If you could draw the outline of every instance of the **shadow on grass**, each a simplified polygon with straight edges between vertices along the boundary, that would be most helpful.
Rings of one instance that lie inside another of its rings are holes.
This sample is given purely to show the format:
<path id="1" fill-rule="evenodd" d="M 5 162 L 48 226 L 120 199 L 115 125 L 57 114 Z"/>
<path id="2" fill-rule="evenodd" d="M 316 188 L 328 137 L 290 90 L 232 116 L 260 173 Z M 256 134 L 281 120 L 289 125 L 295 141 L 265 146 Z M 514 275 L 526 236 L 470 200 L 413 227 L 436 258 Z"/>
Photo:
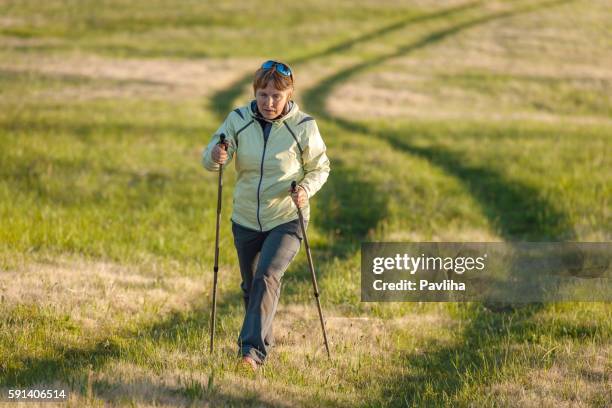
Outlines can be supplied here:
<path id="1" fill-rule="evenodd" d="M 54 119 L 34 119 L 17 117 L 10 120 L 4 120 L 0 122 L 0 131 L 8 133 L 39 133 L 53 135 L 70 136 L 80 140 L 88 141 L 95 137 L 104 138 L 104 140 L 113 139 L 123 140 L 127 135 L 131 138 L 145 138 L 154 140 L 161 135 L 168 135 L 190 141 L 196 140 L 195 135 L 199 135 L 205 132 L 206 128 L 200 125 L 155 123 L 151 124 L 134 124 L 126 120 L 122 122 L 117 120 L 92 123 L 86 120 L 81 121 L 75 120 L 60 122 Z"/>
<path id="2" fill-rule="evenodd" d="M 410 136 L 406 134 L 381 132 L 368 126 L 341 119 L 335 119 L 337 124 L 350 131 L 377 137 L 390 143 L 393 147 L 402 151 L 425 159 L 457 178 L 462 184 L 479 203 L 484 210 L 484 214 L 493 224 L 497 226 L 502 237 L 508 240 L 544 241 L 549 240 L 575 240 L 575 232 L 568 216 L 552 201 L 542 197 L 537 189 L 519 181 L 510 179 L 499 171 L 482 166 L 468 163 L 461 153 L 453 152 L 440 146 L 425 147 L 410 143 Z M 428 132 L 424 129 L 415 131 Z"/>
<path id="3" fill-rule="evenodd" d="M 364 125 L 332 116 L 325 109 L 325 102 L 335 87 L 357 74 L 391 59 L 404 56 L 414 51 L 432 45 L 460 32 L 492 21 L 567 3 L 568 0 L 560 0 L 533 5 L 480 17 L 434 32 L 411 44 L 401 47 L 398 51 L 371 59 L 331 75 L 306 93 L 305 100 L 308 107 L 315 113 L 326 120 L 332 121 L 347 131 L 363 137 L 379 137 L 405 152 L 425 158 L 462 182 L 485 209 L 485 214 L 494 224 L 498 224 L 505 239 L 511 239 L 572 239 L 575 235 L 567 216 L 551 203 L 538 196 L 537 190 L 524 184 L 509 180 L 497 171 L 483 167 L 466 165 L 458 155 L 440 147 L 424 148 L 411 144 L 409 139 L 400 135 L 388 135 Z"/>
<path id="4" fill-rule="evenodd" d="M 498 225 L 503 237 L 507 239 L 548 239 L 571 238 L 574 234 L 566 215 L 555 207 L 553 203 L 539 197 L 537 190 L 525 184 L 507 180 L 502 174 L 491 169 L 465 165 L 460 158 L 448 151 L 436 148 L 425 149 L 414 146 L 397 135 L 382 134 L 369 127 L 332 116 L 324 109 L 326 100 L 334 87 L 357 73 L 391 59 L 433 44 L 462 31 L 495 20 L 566 2 L 566 0 L 539 4 L 511 11 L 501 12 L 473 19 L 427 35 L 422 39 L 390 55 L 374 58 L 334 74 L 306 92 L 304 96 L 305 105 L 318 117 L 334 123 L 344 130 L 358 136 L 371 138 L 377 136 L 406 152 L 425 158 L 462 182 L 485 210 L 485 215 L 494 225 Z M 318 199 L 324 209 L 314 221 L 319 228 L 330 236 L 336 237 L 329 246 L 317 249 L 317 262 L 324 266 L 316 270 L 326 270 L 325 265 L 337 258 L 343 259 L 358 251 L 360 242 L 366 239 L 368 232 L 387 216 L 387 198 L 377 192 L 376 186 L 365 183 L 339 158 L 334 158 L 332 171 L 327 185 L 321 192 Z M 310 276 L 307 264 L 303 261 L 292 268 L 292 279 L 305 282 Z M 298 289 L 286 286 L 287 295 L 295 295 Z M 430 17 L 437 17 L 437 12 Z"/>
<path id="5" fill-rule="evenodd" d="M 307 107 L 321 118 L 333 122 L 345 130 L 361 137 L 377 136 L 403 151 L 426 159 L 461 181 L 485 210 L 485 214 L 493 223 L 498 225 L 504 238 L 511 240 L 519 238 L 538 240 L 574 238 L 575 234 L 568 217 L 551 202 L 539 197 L 537 190 L 525 184 L 509 180 L 502 174 L 492 169 L 465 164 L 457 154 L 439 147 L 424 148 L 413 144 L 403 135 L 389 135 L 378 133 L 369 127 L 333 116 L 324 109 L 326 100 L 336 86 L 357 74 L 391 59 L 404 56 L 412 52 L 432 45 L 468 29 L 496 20 L 563 4 L 570 1 L 563 0 L 536 4 L 475 18 L 432 33 L 417 41 L 400 48 L 396 52 L 370 59 L 329 76 L 308 92 L 305 97 Z M 481 383 L 491 381 L 490 374 L 498 373 L 505 364 L 508 351 L 504 346 L 511 338 L 517 336 L 543 306 L 542 304 L 530 304 L 518 310 L 511 308 L 503 309 L 502 313 L 496 314 L 480 305 L 468 309 L 469 320 L 458 343 L 436 349 L 422 354 L 404 353 L 400 363 L 413 369 L 418 374 L 377 379 L 379 383 L 388 384 L 384 397 L 393 406 L 426 406 L 453 405 L 459 391 L 473 379 Z"/>
<path id="6" fill-rule="evenodd" d="M 391 59 L 401 57 L 419 49 L 427 47 L 468 29 L 496 20 L 566 3 L 569 0 L 557 0 L 492 14 L 472 19 L 432 33 L 413 43 L 399 48 L 396 52 L 370 59 L 338 72 L 325 79 L 306 93 L 304 100 L 313 113 L 326 120 L 332 121 L 344 129 L 364 137 L 377 136 L 405 152 L 425 158 L 462 182 L 485 209 L 485 214 L 494 224 L 498 224 L 505 239 L 522 239 L 571 239 L 575 235 L 566 216 L 551 203 L 539 197 L 535 189 L 524 184 L 508 180 L 501 174 L 491 169 L 481 167 L 465 165 L 457 155 L 438 147 L 425 148 L 412 145 L 409 140 L 401 135 L 391 135 L 381 133 L 367 126 L 332 116 L 324 109 L 326 100 L 336 86 L 357 74 Z"/>

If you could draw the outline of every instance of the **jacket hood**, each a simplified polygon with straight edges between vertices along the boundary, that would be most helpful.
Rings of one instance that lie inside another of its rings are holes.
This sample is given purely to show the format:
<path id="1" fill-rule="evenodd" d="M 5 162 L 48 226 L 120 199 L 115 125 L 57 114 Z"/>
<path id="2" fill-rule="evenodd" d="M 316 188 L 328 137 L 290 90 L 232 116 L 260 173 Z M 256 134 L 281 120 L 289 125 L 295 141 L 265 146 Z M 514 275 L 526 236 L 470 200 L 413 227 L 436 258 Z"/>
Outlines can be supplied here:
<path id="1" fill-rule="evenodd" d="M 255 119 L 258 119 L 273 123 L 281 123 L 290 118 L 296 115 L 299 110 L 298 104 L 293 101 L 289 101 L 285 107 L 282 115 L 278 118 L 271 120 L 264 117 L 259 111 L 257 105 L 256 100 L 252 100 L 248 106 L 250 115 Z"/>

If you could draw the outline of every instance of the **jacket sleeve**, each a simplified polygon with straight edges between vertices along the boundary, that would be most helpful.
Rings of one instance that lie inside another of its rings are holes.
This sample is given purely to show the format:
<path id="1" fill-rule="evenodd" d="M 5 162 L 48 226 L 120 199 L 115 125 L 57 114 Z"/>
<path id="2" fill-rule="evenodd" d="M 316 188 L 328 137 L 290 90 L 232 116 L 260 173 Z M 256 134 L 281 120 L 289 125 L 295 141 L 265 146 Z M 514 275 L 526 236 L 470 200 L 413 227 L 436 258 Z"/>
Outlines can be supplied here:
<path id="1" fill-rule="evenodd" d="M 305 176 L 299 184 L 306 192 L 309 198 L 315 195 L 317 191 L 321 188 L 328 178 L 330 170 L 330 163 L 326 153 L 326 146 L 321 136 L 315 121 L 311 121 L 302 154 Z"/>
<path id="2" fill-rule="evenodd" d="M 236 149 L 235 136 L 235 132 L 232 119 L 231 118 L 232 113 L 231 112 L 222 124 L 212 136 L 210 141 L 202 153 L 202 163 L 205 168 L 210 171 L 219 171 L 219 164 L 218 164 L 212 160 L 212 151 L 215 145 L 219 143 L 221 134 L 225 134 L 228 145 L 228 159 L 224 165 L 227 166 L 232 160 Z"/>

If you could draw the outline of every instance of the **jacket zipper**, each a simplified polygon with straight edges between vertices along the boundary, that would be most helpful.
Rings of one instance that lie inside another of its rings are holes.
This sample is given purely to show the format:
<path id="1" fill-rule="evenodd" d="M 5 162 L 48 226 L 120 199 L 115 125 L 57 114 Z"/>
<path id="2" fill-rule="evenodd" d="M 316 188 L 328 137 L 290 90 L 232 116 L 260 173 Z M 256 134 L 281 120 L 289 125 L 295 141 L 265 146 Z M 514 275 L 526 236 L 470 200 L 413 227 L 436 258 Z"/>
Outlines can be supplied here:
<path id="1" fill-rule="evenodd" d="M 257 220 L 261 231 L 263 231 L 262 225 L 260 219 L 260 194 L 261 186 L 263 178 L 263 168 L 266 149 L 267 143 L 272 126 L 271 124 L 266 125 L 268 136 L 266 138 L 266 130 L 263 130 L 264 146 L 260 166 L 260 178 L 258 186 L 257 197 Z"/>

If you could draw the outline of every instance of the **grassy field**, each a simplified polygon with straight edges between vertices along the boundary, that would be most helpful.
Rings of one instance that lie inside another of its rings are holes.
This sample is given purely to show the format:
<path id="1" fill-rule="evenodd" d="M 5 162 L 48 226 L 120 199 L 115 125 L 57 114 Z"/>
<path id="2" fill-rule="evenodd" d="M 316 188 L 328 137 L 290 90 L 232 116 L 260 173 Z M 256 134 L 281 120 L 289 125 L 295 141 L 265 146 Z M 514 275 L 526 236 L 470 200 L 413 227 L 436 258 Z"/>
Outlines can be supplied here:
<path id="1" fill-rule="evenodd" d="M 477 303 L 360 303 L 360 245 L 361 241 L 610 241 L 612 237 L 612 70 L 612 8 L 607 1 L 358 1 L 281 3 L 226 1 L 0 1 L 0 389 L 45 385 L 70 389 L 69 406 L 419 406 L 604 407 L 612 405 L 612 308 L 609 303 L 565 303 L 530 305 L 497 314 Z M 332 163 L 330 179 L 313 201 L 309 232 L 334 359 L 325 358 L 305 254 L 301 252 L 286 274 L 275 329 L 278 344 L 261 372 L 252 376 L 236 370 L 236 339 L 243 319 L 239 275 L 229 221 L 235 172 L 229 167 L 225 179 L 216 354 L 208 355 L 208 344 L 216 201 L 216 174 L 204 171 L 199 162 L 201 150 L 228 111 L 249 100 L 251 74 L 265 58 L 285 59 L 295 69 L 298 104 L 316 117 Z"/>

